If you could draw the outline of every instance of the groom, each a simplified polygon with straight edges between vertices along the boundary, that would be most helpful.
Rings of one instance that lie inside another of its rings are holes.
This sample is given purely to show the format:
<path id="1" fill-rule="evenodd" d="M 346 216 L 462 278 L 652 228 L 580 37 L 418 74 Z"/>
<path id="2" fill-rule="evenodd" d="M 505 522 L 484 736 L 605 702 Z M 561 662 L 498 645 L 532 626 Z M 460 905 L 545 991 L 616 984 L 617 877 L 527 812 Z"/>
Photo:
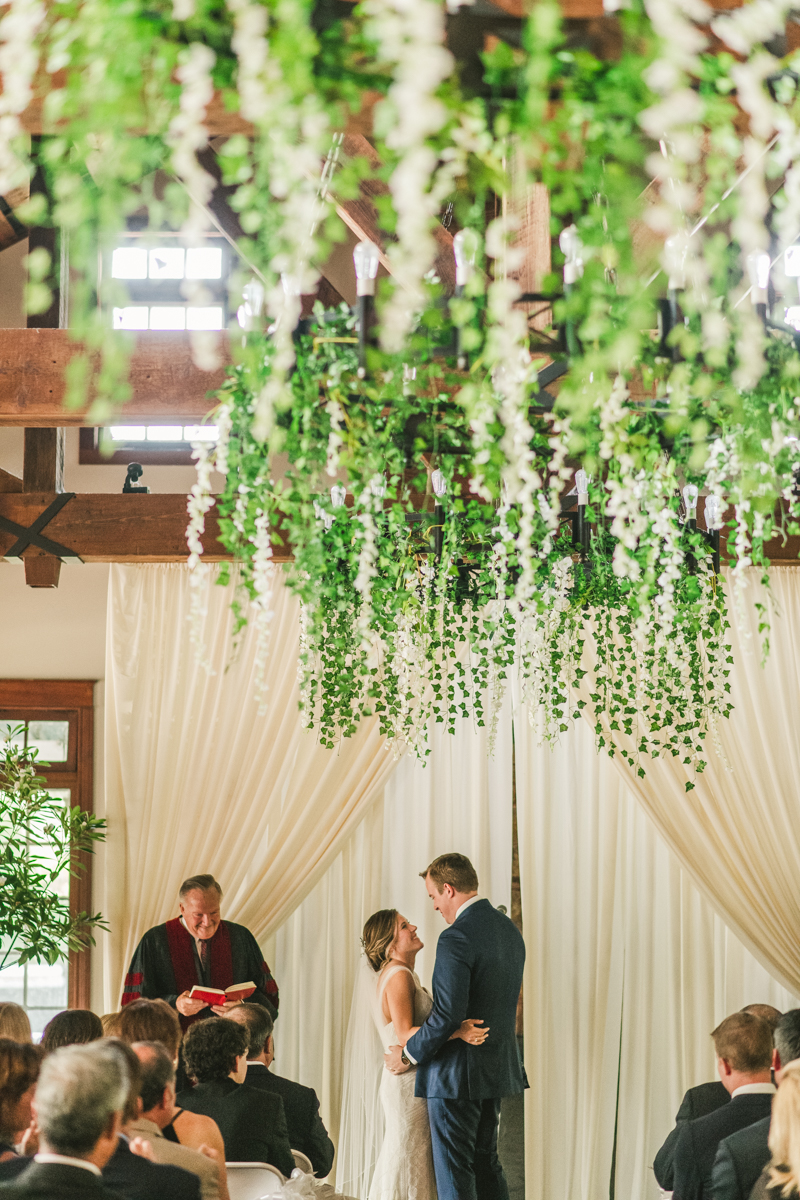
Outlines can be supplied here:
<path id="1" fill-rule="evenodd" d="M 427 1098 L 438 1200 L 508 1200 L 508 1186 L 497 1153 L 497 1134 L 501 1097 L 521 1092 L 527 1085 L 515 1036 L 517 1003 L 521 988 L 525 951 L 523 938 L 510 919 L 478 896 L 478 878 L 473 866 L 466 856 L 454 853 L 437 857 L 421 875 L 435 907 L 450 926 L 439 937 L 433 977 L 433 1011 L 404 1049 L 394 1045 L 385 1057 L 388 1068 L 396 1074 L 418 1064 L 415 1094 Z M 480 1046 L 449 1038 L 467 1018 L 479 1019 L 489 1031 L 488 1039 Z"/>

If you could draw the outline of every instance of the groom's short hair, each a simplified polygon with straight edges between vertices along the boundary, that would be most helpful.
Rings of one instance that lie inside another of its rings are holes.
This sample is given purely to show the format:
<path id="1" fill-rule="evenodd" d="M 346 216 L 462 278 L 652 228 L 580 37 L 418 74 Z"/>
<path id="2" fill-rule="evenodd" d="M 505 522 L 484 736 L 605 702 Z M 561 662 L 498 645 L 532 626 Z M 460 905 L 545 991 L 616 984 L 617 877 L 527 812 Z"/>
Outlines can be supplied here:
<path id="1" fill-rule="evenodd" d="M 440 856 L 433 860 L 426 870 L 420 873 L 422 879 L 430 878 L 434 884 L 438 892 L 442 892 L 445 884 L 449 885 L 458 893 L 464 894 L 478 890 L 478 876 L 470 860 L 464 855 L 457 853 L 448 853 Z"/>

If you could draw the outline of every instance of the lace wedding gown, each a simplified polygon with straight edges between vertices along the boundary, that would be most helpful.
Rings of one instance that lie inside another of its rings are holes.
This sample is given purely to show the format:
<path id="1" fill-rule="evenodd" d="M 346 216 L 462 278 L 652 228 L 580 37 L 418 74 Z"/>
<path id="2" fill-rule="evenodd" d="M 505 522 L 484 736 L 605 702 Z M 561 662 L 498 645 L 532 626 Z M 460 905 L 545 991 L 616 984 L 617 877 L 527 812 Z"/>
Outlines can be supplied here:
<path id="1" fill-rule="evenodd" d="M 369 1200 L 435 1200 L 436 1192 L 427 1101 L 414 1095 L 416 1067 L 396 1076 L 384 1068 L 379 1090 L 385 1117 L 385 1133 L 369 1193 Z M 416 974 L 410 971 L 415 985 L 414 1008 L 414 1024 L 419 1025 L 428 1017 L 433 1005 L 431 997 L 422 987 Z M 378 1029 L 385 1049 L 398 1044 L 392 1022 Z M 378 982 L 378 1001 L 382 1009 L 383 992 L 390 977 L 406 967 L 396 966 L 387 970 Z"/>

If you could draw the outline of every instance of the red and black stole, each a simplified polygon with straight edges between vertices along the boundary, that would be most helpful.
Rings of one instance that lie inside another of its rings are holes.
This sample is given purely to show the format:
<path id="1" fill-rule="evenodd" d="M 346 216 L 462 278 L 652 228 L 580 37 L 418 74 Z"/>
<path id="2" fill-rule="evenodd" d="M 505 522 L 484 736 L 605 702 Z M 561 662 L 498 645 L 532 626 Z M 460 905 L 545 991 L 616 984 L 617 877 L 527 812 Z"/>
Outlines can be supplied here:
<path id="1" fill-rule="evenodd" d="M 179 917 L 167 922 L 165 926 L 170 957 L 175 976 L 177 995 L 182 994 L 201 982 L 198 976 L 195 958 L 194 939 L 184 926 Z M 210 950 L 210 986 L 224 990 L 234 983 L 230 931 L 222 920 L 216 932 L 209 942 Z M 207 1009 L 191 1018 L 178 1014 L 184 1031 L 195 1021 L 207 1015 Z"/>

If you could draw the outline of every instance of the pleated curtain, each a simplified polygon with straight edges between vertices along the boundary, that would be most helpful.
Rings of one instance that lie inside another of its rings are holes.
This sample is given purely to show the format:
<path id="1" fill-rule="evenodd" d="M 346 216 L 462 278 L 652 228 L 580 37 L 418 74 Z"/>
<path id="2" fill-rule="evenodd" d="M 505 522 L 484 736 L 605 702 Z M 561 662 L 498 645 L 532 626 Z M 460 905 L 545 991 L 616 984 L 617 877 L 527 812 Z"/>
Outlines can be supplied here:
<path id="1" fill-rule="evenodd" d="M 798 721 L 798 696 L 800 692 L 800 567 L 773 568 L 769 590 L 761 584 L 758 570 L 748 570 L 742 604 L 736 604 L 729 575 L 727 581 L 731 621 L 733 714 L 718 724 L 721 755 L 707 745 L 708 768 L 695 779 L 677 757 L 648 761 L 644 778 L 639 779 L 618 754 L 614 761 L 625 782 L 686 871 L 722 917 L 770 972 L 796 994 L 800 994 L 800 736 Z M 762 667 L 757 603 L 770 615 L 770 652 Z M 633 749 L 631 741 L 615 730 L 609 735 L 617 746 Z M 685 792 L 686 779 L 695 781 L 695 789 Z"/>
<path id="2" fill-rule="evenodd" d="M 302 728 L 298 712 L 298 604 L 276 575 L 267 676 L 267 712 L 260 716 L 255 697 L 255 637 L 252 625 L 243 630 L 234 652 L 232 602 L 234 586 L 215 586 L 216 571 L 212 570 L 202 595 L 202 637 L 212 674 L 202 667 L 190 642 L 190 579 L 185 566 L 112 566 L 109 585 L 105 703 L 105 811 L 110 831 L 95 874 L 94 903 L 110 921 L 112 934 L 99 939 L 106 1010 L 118 1008 L 125 970 L 138 939 L 150 927 L 177 914 L 177 890 L 184 877 L 201 872 L 213 872 L 224 889 L 223 915 L 248 926 L 260 941 L 285 921 L 330 865 L 396 766 L 374 719 L 362 722 L 355 735 L 332 750 L 321 748 L 314 733 Z"/>
<path id="3" fill-rule="evenodd" d="M 658 832 L 623 777 L 605 755 L 597 755 L 588 722 L 581 721 L 553 748 L 538 745 L 526 717 L 515 715 L 516 778 L 523 926 L 528 955 L 524 983 L 525 1056 L 531 1087 L 525 1097 L 526 1200 L 608 1200 L 612 1196 L 632 1200 L 659 1196 L 652 1169 L 653 1156 L 671 1127 L 685 1088 L 716 1077 L 711 1031 L 724 1016 L 748 1003 L 766 1002 L 784 1011 L 798 1002 L 729 930 Z"/>

